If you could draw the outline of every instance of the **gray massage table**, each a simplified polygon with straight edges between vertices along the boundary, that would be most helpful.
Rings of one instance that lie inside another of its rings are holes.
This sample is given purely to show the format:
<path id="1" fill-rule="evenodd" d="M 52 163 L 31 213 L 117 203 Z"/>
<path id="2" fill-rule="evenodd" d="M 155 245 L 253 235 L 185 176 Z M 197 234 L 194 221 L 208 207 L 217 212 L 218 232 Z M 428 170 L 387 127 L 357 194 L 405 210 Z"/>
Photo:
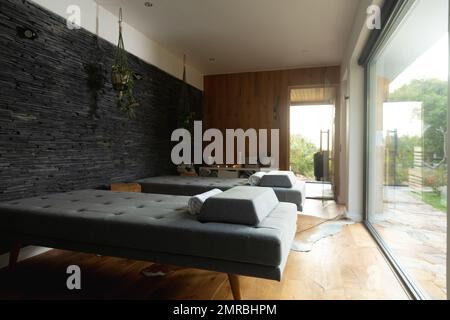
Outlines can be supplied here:
<path id="1" fill-rule="evenodd" d="M 0 232 L 11 240 L 10 268 L 15 265 L 21 244 L 33 245 L 141 260 L 228 273 L 235 299 L 240 299 L 237 274 L 280 281 L 296 231 L 297 208 L 292 204 L 279 202 L 264 220 L 256 226 L 220 223 L 202 223 L 187 213 L 187 205 L 188 197 L 168 195 L 136 193 L 126 193 L 95 190 L 84 190 L 31 198 L 0 203 Z"/>
<path id="2" fill-rule="evenodd" d="M 144 193 L 166 194 L 192 196 L 198 194 L 203 193 L 216 188 L 224 191 L 237 186 L 249 186 L 248 179 L 236 178 L 230 179 L 226 179 L 214 177 L 198 177 L 176 176 L 158 176 L 138 180 L 135 182 L 140 184 Z M 280 202 L 287 202 L 294 203 L 297 207 L 298 211 L 303 211 L 303 206 L 305 202 L 305 182 L 298 181 L 292 188 L 282 188 L 272 187 Z"/>

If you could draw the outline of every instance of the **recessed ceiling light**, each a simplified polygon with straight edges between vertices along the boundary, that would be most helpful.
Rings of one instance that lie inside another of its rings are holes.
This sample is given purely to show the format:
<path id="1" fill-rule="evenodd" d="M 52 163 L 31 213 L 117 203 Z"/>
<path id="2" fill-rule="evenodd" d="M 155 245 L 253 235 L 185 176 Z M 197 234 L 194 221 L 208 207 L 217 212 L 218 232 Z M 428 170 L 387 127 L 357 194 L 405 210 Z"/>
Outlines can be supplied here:
<path id="1" fill-rule="evenodd" d="M 153 3 L 146 1 L 148 2 L 146 2 L 143 4 L 147 7 L 153 7 Z"/>

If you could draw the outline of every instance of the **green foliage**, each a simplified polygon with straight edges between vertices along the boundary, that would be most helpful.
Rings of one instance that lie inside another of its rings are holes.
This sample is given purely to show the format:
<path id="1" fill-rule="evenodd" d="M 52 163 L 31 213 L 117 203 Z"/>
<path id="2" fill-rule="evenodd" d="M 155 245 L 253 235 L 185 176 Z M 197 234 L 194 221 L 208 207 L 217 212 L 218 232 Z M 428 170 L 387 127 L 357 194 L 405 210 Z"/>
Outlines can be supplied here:
<path id="1" fill-rule="evenodd" d="M 135 99 L 133 95 L 134 83 L 134 73 L 125 66 L 113 65 L 112 70 L 112 81 L 114 89 L 118 92 L 117 95 L 117 105 L 120 110 L 127 114 L 129 118 L 135 118 L 135 108 L 139 106 L 139 103 Z"/>
<path id="2" fill-rule="evenodd" d="M 447 170 L 445 166 L 441 166 L 441 167 L 433 169 L 427 168 L 425 168 L 423 173 L 424 175 L 424 185 L 427 187 L 431 187 L 436 195 L 440 195 L 441 189 L 442 186 L 446 186 L 447 184 Z"/>
<path id="3" fill-rule="evenodd" d="M 447 132 L 447 126 L 448 89 L 448 82 L 435 79 L 427 79 L 423 80 L 414 80 L 408 84 L 400 88 L 390 95 L 389 102 L 409 101 L 422 102 L 424 127 L 424 160 L 430 164 L 437 158 L 442 158 L 444 155 L 444 136 L 442 132 Z"/>
<path id="4" fill-rule="evenodd" d="M 394 182 L 394 177 L 390 175 L 387 182 L 389 184 L 408 184 L 409 169 L 414 166 L 413 152 L 415 146 L 423 148 L 423 153 L 424 161 L 429 164 L 434 164 L 444 157 L 444 134 L 447 130 L 448 82 L 435 79 L 426 79 L 424 80 L 414 80 L 408 84 L 400 88 L 390 95 L 389 102 L 404 102 L 408 101 L 421 102 L 423 108 L 422 113 L 424 129 L 423 140 L 419 137 L 411 137 L 403 136 L 398 138 L 398 145 L 397 154 L 395 158 L 397 179 Z M 433 197 L 440 197 L 440 188 L 448 183 L 446 181 L 447 169 L 445 164 L 436 169 L 425 168 L 423 172 L 424 186 L 432 188 L 434 192 L 427 195 L 427 199 L 431 205 L 435 202 Z M 388 142 L 388 147 L 387 168 L 393 168 L 393 158 L 394 152 L 388 152 L 393 150 L 393 144 Z"/>
<path id="5" fill-rule="evenodd" d="M 179 117 L 179 122 L 182 128 L 188 130 L 192 135 L 194 131 L 194 123 L 196 120 L 197 116 L 195 112 L 191 111 L 188 112 L 182 113 L 181 113 Z"/>
<path id="6" fill-rule="evenodd" d="M 318 148 L 311 142 L 306 139 L 300 135 L 291 135 L 290 140 L 290 146 L 291 152 L 290 156 L 291 168 L 294 172 L 302 175 L 308 177 L 314 177 L 314 153 L 318 152 Z"/>
<path id="7" fill-rule="evenodd" d="M 422 200 L 426 203 L 430 205 L 434 208 L 439 210 L 443 212 L 447 212 L 447 207 L 446 205 L 442 203 L 441 194 L 431 193 L 424 192 L 423 194 L 422 192 Z"/>
<path id="8" fill-rule="evenodd" d="M 133 95 L 135 73 L 128 68 L 127 53 L 124 44 L 122 30 L 122 10 L 120 7 L 119 16 L 119 39 L 113 64 L 111 74 L 111 79 L 112 85 L 117 94 L 117 105 L 120 110 L 126 113 L 129 118 L 135 118 L 135 108 L 139 106 L 139 104 L 135 99 Z"/>

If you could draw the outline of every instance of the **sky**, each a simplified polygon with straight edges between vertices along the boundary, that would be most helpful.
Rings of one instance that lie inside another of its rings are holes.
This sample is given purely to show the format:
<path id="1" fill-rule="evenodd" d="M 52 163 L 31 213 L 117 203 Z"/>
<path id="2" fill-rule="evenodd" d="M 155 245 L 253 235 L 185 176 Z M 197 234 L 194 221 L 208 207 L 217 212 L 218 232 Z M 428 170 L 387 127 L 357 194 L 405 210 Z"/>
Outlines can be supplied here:
<path id="1" fill-rule="evenodd" d="M 320 130 L 329 130 L 331 131 L 334 118 L 334 107 L 330 105 L 316 105 L 312 106 L 291 106 L 290 121 L 290 129 L 291 135 L 300 134 L 318 147 L 320 146 Z M 326 143 L 325 136 L 324 134 L 324 143 Z"/>
<path id="2" fill-rule="evenodd" d="M 420 116 L 421 112 L 421 102 L 396 102 L 392 103 L 383 103 L 383 123 L 384 135 L 386 135 L 388 130 L 392 130 L 397 129 L 398 136 L 422 136 L 422 132 L 423 128 L 422 123 Z"/>

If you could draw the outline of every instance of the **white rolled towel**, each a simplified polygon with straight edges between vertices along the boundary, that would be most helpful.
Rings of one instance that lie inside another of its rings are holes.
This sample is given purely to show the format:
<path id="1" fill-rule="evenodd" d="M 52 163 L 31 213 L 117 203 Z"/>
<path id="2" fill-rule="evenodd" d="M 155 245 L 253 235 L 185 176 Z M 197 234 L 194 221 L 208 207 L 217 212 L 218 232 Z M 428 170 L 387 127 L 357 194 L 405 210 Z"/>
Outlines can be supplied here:
<path id="1" fill-rule="evenodd" d="M 189 213 L 192 215 L 196 215 L 199 214 L 202 207 L 205 201 L 209 198 L 220 193 L 222 193 L 222 191 L 218 189 L 213 189 L 209 191 L 204 193 L 193 196 L 189 199 L 188 204 Z"/>
<path id="2" fill-rule="evenodd" d="M 261 178 L 267 173 L 263 172 L 256 172 L 256 173 L 250 176 L 249 179 L 249 184 L 252 186 L 258 186 L 260 184 Z"/>

